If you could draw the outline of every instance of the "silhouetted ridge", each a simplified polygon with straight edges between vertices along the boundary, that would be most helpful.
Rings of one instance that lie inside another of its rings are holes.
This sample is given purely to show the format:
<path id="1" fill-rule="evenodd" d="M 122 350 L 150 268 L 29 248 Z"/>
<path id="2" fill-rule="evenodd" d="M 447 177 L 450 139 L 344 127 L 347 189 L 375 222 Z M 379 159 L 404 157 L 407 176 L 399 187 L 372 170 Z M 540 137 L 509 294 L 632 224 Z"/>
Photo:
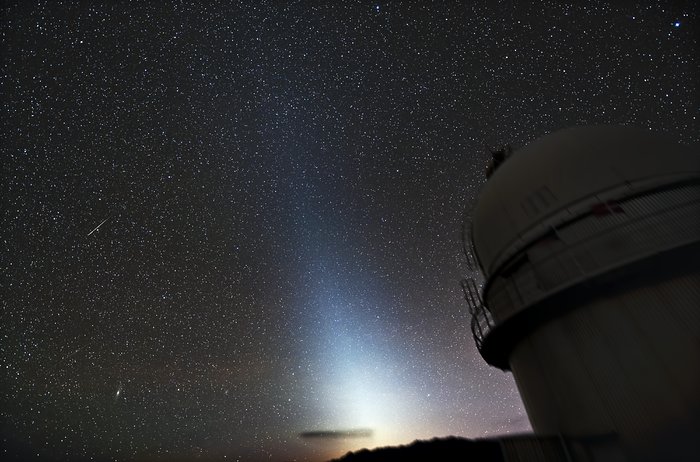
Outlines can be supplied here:
<path id="1" fill-rule="evenodd" d="M 435 438 L 428 441 L 415 441 L 407 446 L 385 447 L 372 450 L 365 449 L 355 452 L 349 452 L 342 457 L 331 462 L 347 462 L 402 461 L 419 460 L 447 462 L 453 461 L 466 462 L 505 462 L 497 440 L 472 440 L 454 437 L 441 438 Z"/>

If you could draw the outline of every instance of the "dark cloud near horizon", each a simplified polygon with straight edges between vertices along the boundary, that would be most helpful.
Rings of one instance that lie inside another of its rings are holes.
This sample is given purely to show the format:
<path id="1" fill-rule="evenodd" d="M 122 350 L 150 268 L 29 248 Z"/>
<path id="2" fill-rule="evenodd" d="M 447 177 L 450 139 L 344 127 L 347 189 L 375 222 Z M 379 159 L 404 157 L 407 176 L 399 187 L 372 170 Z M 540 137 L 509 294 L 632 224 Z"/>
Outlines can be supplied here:
<path id="1" fill-rule="evenodd" d="M 319 430 L 302 432 L 298 435 L 302 438 L 325 439 L 348 438 L 370 438 L 373 434 L 373 430 L 369 429 L 352 429 L 350 430 Z"/>

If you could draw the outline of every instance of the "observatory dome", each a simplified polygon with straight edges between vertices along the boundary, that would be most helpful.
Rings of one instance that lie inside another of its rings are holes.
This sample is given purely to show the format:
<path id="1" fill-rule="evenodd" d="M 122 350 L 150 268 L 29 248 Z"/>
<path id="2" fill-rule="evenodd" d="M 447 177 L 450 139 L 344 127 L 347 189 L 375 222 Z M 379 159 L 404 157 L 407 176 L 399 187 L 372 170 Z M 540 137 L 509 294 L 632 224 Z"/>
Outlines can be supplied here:
<path id="1" fill-rule="evenodd" d="M 478 258 L 487 276 L 491 274 L 506 260 L 531 240 L 528 236 L 542 234 L 548 227 L 575 217 L 584 209 L 589 210 L 593 205 L 688 177 L 693 178 L 700 176 L 700 157 L 687 146 L 682 146 L 669 139 L 642 129 L 623 126 L 585 126 L 562 130 L 543 137 L 516 151 L 498 168 L 485 185 L 477 205 L 472 214 L 472 237 Z"/>

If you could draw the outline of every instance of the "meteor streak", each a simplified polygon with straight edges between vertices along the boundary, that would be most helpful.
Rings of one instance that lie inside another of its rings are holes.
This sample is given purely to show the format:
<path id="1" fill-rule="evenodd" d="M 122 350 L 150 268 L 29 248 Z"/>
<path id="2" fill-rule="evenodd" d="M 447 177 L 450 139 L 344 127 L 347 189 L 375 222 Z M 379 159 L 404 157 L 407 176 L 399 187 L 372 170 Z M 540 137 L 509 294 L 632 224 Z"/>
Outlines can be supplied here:
<path id="1" fill-rule="evenodd" d="M 106 219 L 105 219 L 91 231 L 86 235 L 89 236 L 92 234 L 102 226 L 109 218 L 108 216 Z"/>

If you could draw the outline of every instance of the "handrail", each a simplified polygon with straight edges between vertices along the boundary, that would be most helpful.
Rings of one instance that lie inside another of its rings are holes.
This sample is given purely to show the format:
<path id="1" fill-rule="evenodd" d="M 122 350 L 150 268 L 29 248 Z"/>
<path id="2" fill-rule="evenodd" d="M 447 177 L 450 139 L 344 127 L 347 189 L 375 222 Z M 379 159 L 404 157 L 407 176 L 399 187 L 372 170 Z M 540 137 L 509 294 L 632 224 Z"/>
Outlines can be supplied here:
<path id="1" fill-rule="evenodd" d="M 493 326 L 488 325 L 494 321 L 488 318 L 490 314 L 486 308 L 476 283 L 473 278 L 463 278 L 461 282 L 465 298 L 468 304 L 470 313 L 472 317 L 471 322 L 471 328 L 473 336 L 477 342 L 477 347 L 481 348 L 481 341 L 485 336 L 485 329 Z M 478 321 L 483 318 L 486 322 L 484 323 Z"/>
<path id="2" fill-rule="evenodd" d="M 500 297 L 507 297 L 511 302 L 515 301 L 512 294 L 517 295 L 518 303 L 507 303 L 513 307 L 510 313 L 504 313 L 496 309 L 502 319 L 560 291 L 566 287 L 577 284 L 592 276 L 643 258 L 661 250 L 658 246 L 648 246 L 649 236 L 658 240 L 658 236 L 647 235 L 647 239 L 640 242 L 634 249 L 634 254 L 607 265 L 594 257 L 604 255 L 600 248 L 590 247 L 591 242 L 604 236 L 619 233 L 621 229 L 638 227 L 646 223 L 652 217 L 671 217 L 655 222 L 654 228 L 662 230 L 674 225 L 680 226 L 679 213 L 682 209 L 700 203 L 700 199 L 692 198 L 673 204 L 663 210 L 655 210 L 639 215 L 627 216 L 627 221 L 611 223 L 594 233 L 572 242 L 560 241 L 567 246 L 535 262 L 528 260 L 524 267 L 512 278 L 498 278 L 486 287 L 491 304 Z M 473 279 L 464 279 L 462 284 L 472 317 L 471 328 L 477 347 L 480 349 L 484 339 L 496 324 L 492 311 L 483 301 L 484 296 L 479 291 Z M 545 284 L 536 273 L 556 260 L 573 263 L 574 271 L 569 273 L 566 279 L 555 281 L 553 285 Z M 583 266 L 576 256 L 578 250 L 589 247 L 588 255 L 595 264 Z M 692 226 L 685 226 L 685 221 L 681 230 L 690 231 L 690 238 L 685 240 L 694 241 L 700 239 L 700 226 L 694 232 Z M 683 238 L 673 242 L 671 248 L 682 244 Z M 566 228 L 561 228 L 557 233 L 566 232 Z M 648 197 L 655 201 L 659 197 Z M 679 228 L 672 228 L 671 233 Z M 678 216 L 673 220 L 674 213 Z"/>
<path id="3" fill-rule="evenodd" d="M 700 175 L 696 172 L 677 172 L 667 174 L 662 177 L 655 176 L 636 180 L 594 192 L 584 198 L 579 198 L 568 203 L 562 204 L 554 211 L 541 217 L 537 223 L 533 223 L 528 229 L 522 230 L 499 250 L 490 260 L 488 267 L 483 269 L 488 273 L 496 272 L 498 268 L 520 251 L 523 247 L 515 245 L 518 241 L 526 245 L 537 239 L 547 229 L 553 226 L 559 226 L 575 217 L 583 216 L 594 201 L 609 201 L 614 200 L 623 202 L 630 196 L 646 195 L 649 191 L 653 191 L 662 188 L 677 189 L 679 185 L 696 184 L 700 181 Z M 548 226 L 542 227 L 543 222 Z"/>

